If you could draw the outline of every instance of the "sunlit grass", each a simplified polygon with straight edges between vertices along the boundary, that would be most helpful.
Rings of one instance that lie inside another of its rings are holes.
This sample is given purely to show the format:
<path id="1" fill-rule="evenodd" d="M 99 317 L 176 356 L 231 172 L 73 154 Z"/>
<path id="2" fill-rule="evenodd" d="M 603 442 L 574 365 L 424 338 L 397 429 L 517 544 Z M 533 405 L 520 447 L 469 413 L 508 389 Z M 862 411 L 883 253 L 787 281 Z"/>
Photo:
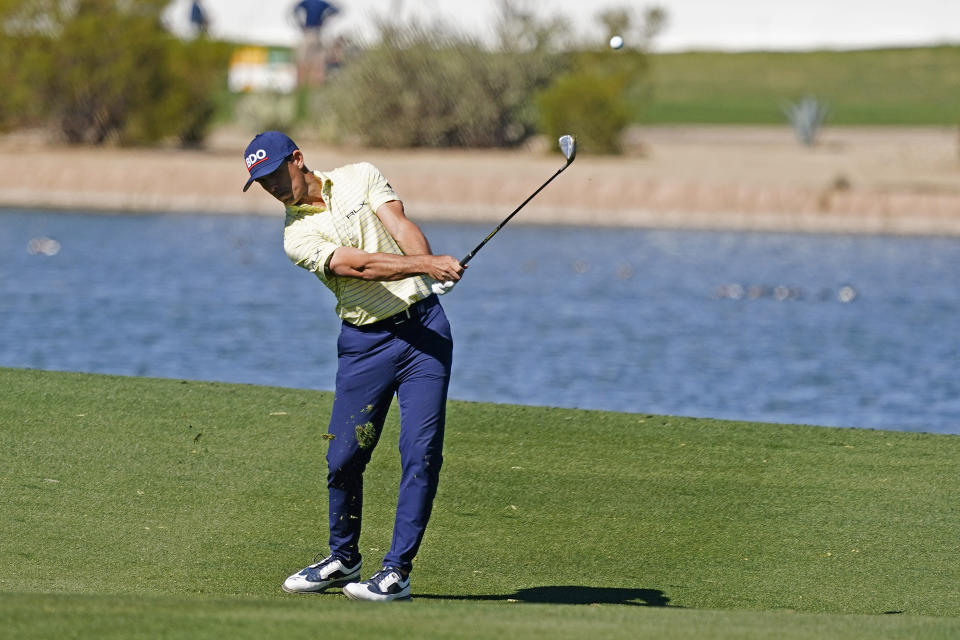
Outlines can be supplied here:
<path id="1" fill-rule="evenodd" d="M 17 636 L 151 637 L 205 637 L 227 628 L 234 637 L 259 637 L 316 623 L 329 630 L 387 634 L 398 624 L 415 626 L 417 637 L 577 636 L 636 637 L 638 631 L 662 637 L 950 637 L 960 629 L 960 568 L 955 483 L 960 462 L 960 440 L 956 436 L 776 425 L 461 402 L 450 403 L 444 469 L 433 518 L 413 574 L 414 603 L 387 615 L 371 615 L 335 592 L 319 596 L 290 596 L 279 591 L 280 581 L 326 548 L 325 437 L 332 393 L 195 382 L 0 369 L 0 493 L 4 515 L 0 522 L 0 628 L 22 630 Z M 394 410 L 367 473 L 363 539 L 364 573 L 372 572 L 389 545 L 399 471 Z"/>
<path id="2" fill-rule="evenodd" d="M 652 63 L 653 103 L 643 110 L 643 121 L 654 123 L 707 123 L 756 124 L 787 123 L 781 107 L 809 95 L 830 105 L 829 123 L 849 125 L 956 125 L 960 120 L 960 46 L 848 51 L 718 53 L 702 52 L 653 55 Z"/>

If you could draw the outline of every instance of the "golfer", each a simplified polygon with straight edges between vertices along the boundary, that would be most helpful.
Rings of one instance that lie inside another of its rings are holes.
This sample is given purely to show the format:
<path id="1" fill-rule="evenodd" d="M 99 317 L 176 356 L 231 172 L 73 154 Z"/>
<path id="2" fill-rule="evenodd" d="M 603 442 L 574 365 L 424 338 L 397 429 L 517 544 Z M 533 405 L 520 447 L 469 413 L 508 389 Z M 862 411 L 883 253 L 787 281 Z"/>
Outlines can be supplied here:
<path id="1" fill-rule="evenodd" d="M 317 592 L 339 585 L 350 599 L 384 601 L 410 597 L 409 575 L 431 513 L 441 467 L 447 391 L 451 372 L 452 340 L 449 325 L 432 284 L 459 281 L 464 269 L 453 256 L 434 256 L 422 231 L 405 216 L 403 205 L 384 176 L 370 163 L 351 164 L 325 172 L 309 170 L 297 145 L 283 133 L 270 130 L 255 137 L 244 153 L 249 175 L 244 191 L 255 181 L 285 206 L 284 248 L 291 261 L 314 274 L 337 298 L 336 312 L 343 321 L 339 337 L 335 396 L 329 425 L 328 474 L 330 555 L 286 579 L 282 588 L 289 592 Z M 360 539 L 363 495 L 363 473 L 380 435 L 393 395 L 397 395 L 401 416 L 399 443 L 402 469 L 392 542 L 381 569 L 361 583 Z"/>

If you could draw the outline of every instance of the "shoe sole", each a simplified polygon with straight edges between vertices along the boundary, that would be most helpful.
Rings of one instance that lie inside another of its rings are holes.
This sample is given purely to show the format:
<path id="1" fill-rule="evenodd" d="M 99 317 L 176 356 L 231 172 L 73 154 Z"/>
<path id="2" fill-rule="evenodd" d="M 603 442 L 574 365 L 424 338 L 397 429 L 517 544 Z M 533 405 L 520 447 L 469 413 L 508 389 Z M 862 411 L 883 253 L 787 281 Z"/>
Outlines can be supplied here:
<path id="1" fill-rule="evenodd" d="M 341 588 L 350 583 L 359 581 L 360 573 L 358 572 L 357 574 L 332 582 L 317 589 L 309 590 L 299 590 L 287 588 L 285 584 L 281 583 L 281 589 L 285 592 L 295 594 L 310 594 L 321 593 L 331 588 Z"/>

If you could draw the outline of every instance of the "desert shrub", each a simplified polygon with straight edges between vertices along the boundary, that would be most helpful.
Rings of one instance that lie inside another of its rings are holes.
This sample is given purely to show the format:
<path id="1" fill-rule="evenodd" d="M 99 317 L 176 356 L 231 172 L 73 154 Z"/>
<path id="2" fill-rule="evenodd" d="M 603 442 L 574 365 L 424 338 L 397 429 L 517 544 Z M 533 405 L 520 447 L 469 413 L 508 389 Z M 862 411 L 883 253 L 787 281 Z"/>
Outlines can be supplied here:
<path id="1" fill-rule="evenodd" d="M 553 83 L 538 94 L 539 125 L 542 132 L 554 138 L 565 133 L 575 133 L 585 153 L 609 154 L 621 152 L 620 140 L 623 130 L 632 122 L 639 120 L 639 109 L 647 100 L 648 85 L 647 60 L 645 53 L 635 50 L 585 50 L 572 55 L 568 71 L 557 76 Z"/>
<path id="2" fill-rule="evenodd" d="M 788 103 L 783 106 L 783 110 L 798 140 L 806 146 L 814 146 L 820 129 L 829 113 L 829 108 L 824 102 L 812 96 L 807 96 L 796 102 Z"/>
<path id="3" fill-rule="evenodd" d="M 585 152 L 597 154 L 620 153 L 620 135 L 630 121 L 630 111 L 624 99 L 625 81 L 622 76 L 599 76 L 582 69 L 564 74 L 539 96 L 540 123 L 542 132 L 554 139 L 566 133 L 573 133 L 577 137 L 580 149 Z"/>
<path id="4" fill-rule="evenodd" d="M 538 94 L 539 125 L 542 132 L 554 138 L 566 133 L 576 133 L 583 152 L 603 154 L 620 153 L 622 133 L 629 124 L 640 121 L 651 98 L 648 51 L 654 38 L 664 26 L 667 18 L 663 8 L 650 7 L 639 20 L 631 8 L 612 8 L 601 11 L 596 17 L 605 29 L 604 41 L 596 48 L 582 48 L 569 55 L 565 72 L 558 75 L 551 84 Z M 620 50 L 610 49 L 606 44 L 613 35 L 623 36 L 631 44 Z"/>
<path id="5" fill-rule="evenodd" d="M 550 42 L 560 29 L 539 29 L 528 34 L 528 38 L 490 49 L 472 39 L 438 27 L 424 27 L 414 24 L 398 26 L 385 22 L 380 25 L 380 37 L 377 44 L 357 54 L 324 86 L 312 108 L 329 119 L 319 127 L 332 137 L 351 138 L 363 144 L 386 147 L 501 147 L 518 145 L 536 130 L 536 113 L 533 101 L 534 91 L 546 84 L 559 68 L 561 58 L 551 50 Z M 515 20 L 508 26 L 518 28 Z"/>
<path id="6" fill-rule="evenodd" d="M 189 144 L 201 140 L 213 111 L 214 88 L 223 81 L 230 47 L 203 39 L 187 42 L 174 38 L 160 23 L 166 0 L 4 0 L 0 5 L 0 28 L 3 32 L 3 77 L 13 89 L 13 98 L 0 109 L 6 126 L 46 123 L 70 142 L 99 144 L 109 140 L 127 144 L 146 143 L 173 136 Z"/>
<path id="7" fill-rule="evenodd" d="M 167 82 L 163 98 L 157 108 L 163 111 L 158 115 L 161 122 L 165 123 L 165 129 L 156 133 L 161 137 L 172 134 L 185 146 L 199 145 L 205 139 L 218 107 L 217 96 L 223 93 L 226 82 L 227 68 L 232 45 L 203 38 L 190 41 L 168 40 L 166 63 Z"/>
<path id="8" fill-rule="evenodd" d="M 343 66 L 311 97 L 306 126 L 313 134 L 333 141 L 385 147 L 508 147 L 520 144 L 535 133 L 546 133 L 552 137 L 569 132 L 578 135 L 585 150 L 600 153 L 619 152 L 619 136 L 629 122 L 637 121 L 650 96 L 645 51 L 666 17 L 662 9 L 649 9 L 639 27 L 631 9 L 609 10 L 597 16 L 610 33 L 629 35 L 632 46 L 617 52 L 604 47 L 593 51 L 572 40 L 570 28 L 561 19 L 540 19 L 521 1 L 501 0 L 496 43 L 491 47 L 435 24 L 431 27 L 380 20 L 377 43 L 348 57 Z"/>

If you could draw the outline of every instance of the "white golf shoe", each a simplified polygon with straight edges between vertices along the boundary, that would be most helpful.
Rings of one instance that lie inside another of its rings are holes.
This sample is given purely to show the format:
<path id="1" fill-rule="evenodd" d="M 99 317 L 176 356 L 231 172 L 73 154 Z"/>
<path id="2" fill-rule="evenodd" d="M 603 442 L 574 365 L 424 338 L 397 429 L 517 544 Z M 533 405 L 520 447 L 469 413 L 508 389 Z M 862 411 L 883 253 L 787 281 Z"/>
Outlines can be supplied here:
<path id="1" fill-rule="evenodd" d="M 398 569 L 391 567 L 385 567 L 364 582 L 354 582 L 343 586 L 343 592 L 346 597 L 352 600 L 381 601 L 386 601 L 410 598 L 410 581 L 409 576 L 404 578 Z"/>
<path id="2" fill-rule="evenodd" d="M 303 593 L 320 592 L 332 587 L 339 587 L 359 579 L 360 575 L 361 562 L 350 568 L 340 559 L 332 555 L 319 562 L 311 565 L 288 577 L 281 586 L 283 590 L 290 593 Z"/>

